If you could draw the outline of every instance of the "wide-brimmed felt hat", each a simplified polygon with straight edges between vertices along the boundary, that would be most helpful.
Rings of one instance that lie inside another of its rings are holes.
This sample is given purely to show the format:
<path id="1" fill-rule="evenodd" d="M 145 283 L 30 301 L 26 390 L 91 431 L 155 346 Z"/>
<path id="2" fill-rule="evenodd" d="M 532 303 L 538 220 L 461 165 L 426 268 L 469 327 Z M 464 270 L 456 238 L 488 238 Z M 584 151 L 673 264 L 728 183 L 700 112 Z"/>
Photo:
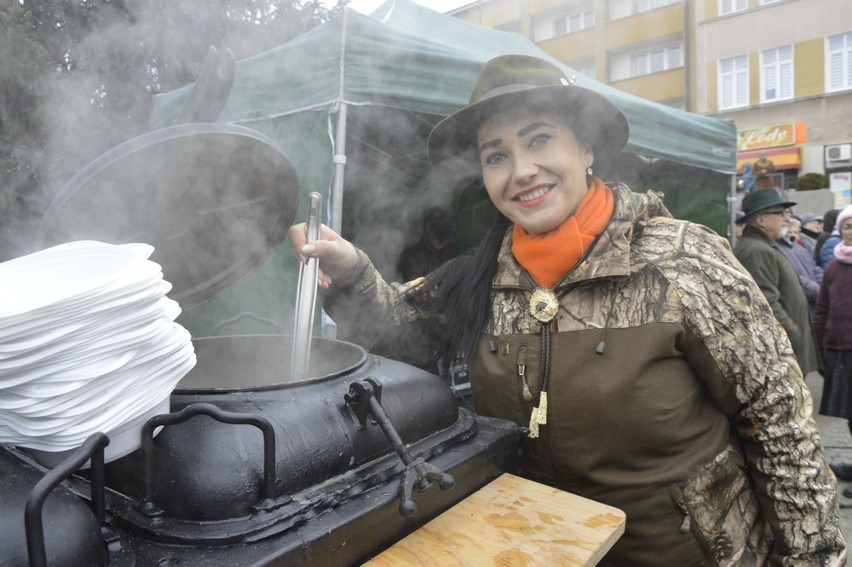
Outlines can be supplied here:
<path id="1" fill-rule="evenodd" d="M 754 215 L 771 207 L 777 206 L 781 206 L 785 208 L 792 207 L 797 203 L 788 201 L 776 190 L 768 190 L 762 190 L 747 194 L 743 199 L 741 208 L 744 214 L 742 222 Z"/>
<path id="2" fill-rule="evenodd" d="M 522 55 L 503 55 L 490 60 L 481 69 L 470 95 L 468 105 L 439 122 L 431 131 L 427 145 L 429 159 L 433 166 L 444 177 L 461 183 L 481 174 L 476 144 L 477 130 L 482 121 L 500 111 L 520 106 L 531 109 L 556 110 L 571 118 L 571 126 L 578 140 L 591 146 L 595 154 L 595 162 L 604 163 L 615 158 L 628 142 L 629 128 L 625 116 L 613 103 L 594 91 L 575 85 L 573 77 L 569 77 L 557 66 L 543 59 Z"/>

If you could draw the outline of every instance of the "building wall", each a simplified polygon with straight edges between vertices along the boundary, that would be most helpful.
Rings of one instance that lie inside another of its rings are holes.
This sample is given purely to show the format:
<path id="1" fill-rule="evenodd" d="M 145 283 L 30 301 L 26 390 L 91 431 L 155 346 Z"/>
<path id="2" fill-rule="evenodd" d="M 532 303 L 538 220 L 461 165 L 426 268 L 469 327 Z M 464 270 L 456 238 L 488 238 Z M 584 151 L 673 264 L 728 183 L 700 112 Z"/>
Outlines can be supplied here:
<path id="1" fill-rule="evenodd" d="M 606 22 L 607 49 L 612 50 L 618 50 L 650 42 L 658 38 L 682 35 L 684 31 L 683 4 L 673 4 L 668 6 L 619 19 Z"/>
<path id="2" fill-rule="evenodd" d="M 683 103 L 685 69 L 681 68 L 613 82 L 609 84 L 621 90 L 633 93 L 653 93 L 655 100 L 667 102 L 673 106 L 677 106 Z M 646 96 L 642 98 L 650 98 Z"/>
<path id="3" fill-rule="evenodd" d="M 631 0 L 480 0 L 452 12 L 454 16 L 470 22 L 495 28 L 506 29 L 512 26 L 534 41 L 548 25 L 547 18 L 581 11 L 594 10 L 595 27 L 576 32 L 538 40 L 537 45 L 548 54 L 570 66 L 577 66 L 594 61 L 596 79 L 641 97 L 685 109 L 688 78 L 685 64 L 678 70 L 671 69 L 639 77 L 622 79 L 624 67 L 629 64 L 629 54 L 636 50 L 650 49 L 661 42 L 684 42 L 687 3 L 679 2 L 637 14 L 628 14 Z M 612 73 L 614 60 L 618 61 L 619 79 L 614 81 Z M 686 61 L 687 53 L 682 53 L 682 64 Z"/>
<path id="4" fill-rule="evenodd" d="M 698 113 L 735 120 L 738 131 L 758 129 L 778 124 L 804 124 L 807 130 L 797 142 L 801 158 L 800 173 L 813 171 L 824 172 L 824 146 L 852 142 L 852 92 L 825 93 L 825 37 L 852 31 L 852 5 L 849 0 L 779 0 L 767 3 L 763 0 L 748 0 L 748 10 L 725 15 L 719 14 L 719 0 L 685 0 L 642 13 L 630 14 L 632 2 L 627 0 L 478 0 L 455 11 L 453 15 L 475 23 L 503 29 L 515 28 L 534 40 L 534 24 L 539 17 L 539 34 L 543 28 L 540 19 L 559 13 L 593 9 L 596 21 L 593 28 L 540 41 L 538 45 L 550 55 L 571 66 L 585 65 L 594 60 L 596 79 L 641 97 Z M 761 50 L 792 44 L 794 99 L 761 104 L 760 78 Z M 719 60 L 746 54 L 748 61 L 748 105 L 743 108 L 720 110 L 718 80 Z M 682 67 L 635 77 L 629 75 L 632 53 L 663 45 L 667 42 L 682 42 Z"/>
<path id="5" fill-rule="evenodd" d="M 802 161 L 798 171 L 791 171 L 790 175 L 812 172 L 825 173 L 824 146 L 852 142 L 852 91 L 826 93 L 825 38 L 830 35 L 852 31 L 852 7 L 848 0 L 785 0 L 764 4 L 757 0 L 749 0 L 749 10 L 719 16 L 717 0 L 695 0 L 698 19 L 694 38 L 696 67 L 695 112 L 734 120 L 738 131 L 757 129 L 777 124 L 804 123 L 806 130 L 801 143 L 797 144 Z M 761 104 L 760 80 L 761 50 L 782 46 L 793 45 L 793 99 Z M 748 107 L 720 110 L 718 88 L 718 62 L 723 58 L 748 55 L 749 90 Z"/>

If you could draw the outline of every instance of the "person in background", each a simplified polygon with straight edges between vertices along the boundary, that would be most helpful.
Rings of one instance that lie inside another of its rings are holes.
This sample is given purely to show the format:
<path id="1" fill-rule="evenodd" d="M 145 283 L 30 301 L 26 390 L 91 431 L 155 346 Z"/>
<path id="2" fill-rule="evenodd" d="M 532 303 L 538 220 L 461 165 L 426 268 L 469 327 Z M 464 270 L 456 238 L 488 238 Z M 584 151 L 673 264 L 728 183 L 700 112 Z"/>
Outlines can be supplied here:
<path id="1" fill-rule="evenodd" d="M 789 220 L 789 226 L 787 227 L 786 236 L 790 241 L 795 243 L 801 245 L 801 239 L 800 241 L 801 231 L 801 219 L 793 213 Z"/>
<path id="2" fill-rule="evenodd" d="M 759 159 L 754 162 L 753 167 L 753 174 L 755 177 L 755 190 L 775 190 L 777 185 L 775 177 L 776 168 L 773 162 L 769 159 L 767 154 L 764 152 L 759 155 Z"/>
<path id="3" fill-rule="evenodd" d="M 801 215 L 801 230 L 800 239 L 803 245 L 813 257 L 816 241 L 822 231 L 823 223 L 822 217 L 809 212 Z"/>
<path id="4" fill-rule="evenodd" d="M 735 236 L 734 242 L 738 241 L 741 237 L 743 232 L 744 226 L 742 223 L 742 219 L 744 218 L 744 213 L 741 211 L 735 211 L 734 237 Z M 730 227 L 727 232 L 730 239 Z"/>
<path id="5" fill-rule="evenodd" d="M 790 208 L 796 203 L 786 201 L 776 190 L 755 192 L 746 196 L 742 203 L 745 227 L 742 238 L 736 244 L 735 255 L 752 276 L 771 307 L 772 311 L 787 333 L 803 375 L 819 369 L 819 357 L 811 326 L 808 302 L 798 274 L 781 250 L 777 242 L 786 232 L 792 215 Z"/>
<path id="6" fill-rule="evenodd" d="M 744 162 L 742 166 L 738 169 L 737 173 L 740 177 L 742 191 L 748 193 L 755 191 L 755 177 L 753 173 L 752 166 L 749 162 Z"/>
<path id="7" fill-rule="evenodd" d="M 836 261 L 828 263 L 814 314 L 814 330 L 822 348 L 825 362 L 824 383 L 820 409 L 821 414 L 847 419 L 851 435 L 852 433 L 852 299 L 852 226 L 852 206 L 848 206 L 839 213 L 836 224 L 841 236 L 841 241 L 834 249 Z M 848 481 L 852 479 L 852 463 L 831 465 L 838 478 Z M 852 497 L 852 486 L 843 490 L 845 497 Z"/>
<path id="8" fill-rule="evenodd" d="M 777 239 L 778 248 L 782 251 L 797 273 L 808 301 L 809 311 L 812 317 L 823 276 L 823 269 L 817 266 L 812 254 L 807 251 L 798 241 L 800 230 L 800 222 L 794 215 L 790 220 L 790 225 L 786 230 L 782 228 L 781 237 Z"/>
<path id="9" fill-rule="evenodd" d="M 825 269 L 827 265 L 835 260 L 834 248 L 841 240 L 836 224 L 836 220 L 840 211 L 837 209 L 832 209 L 824 214 L 824 219 L 823 232 L 818 238 L 816 243 L 814 252 L 816 261 L 819 266 Z"/>
<path id="10" fill-rule="evenodd" d="M 296 255 L 320 259 L 323 306 L 339 325 L 375 326 L 393 334 L 398 326 L 431 318 L 444 324 L 439 352 L 468 361 L 473 405 L 479 415 L 510 420 L 525 428 L 522 476 L 625 510 L 626 531 L 602 560 L 601 566 L 718 565 L 838 565 L 846 549 L 838 524 L 837 489 L 812 418 L 809 394 L 789 341 L 757 286 L 733 256 L 727 241 L 706 227 L 671 218 L 658 193 L 634 193 L 624 183 L 603 181 L 628 139 L 628 124 L 621 111 L 597 93 L 578 86 L 555 65 L 537 58 L 509 54 L 487 62 L 475 82 L 469 104 L 434 126 L 426 146 L 433 168 L 447 180 L 465 186 L 478 181 L 495 208 L 495 222 L 476 250 L 456 258 L 425 277 L 403 284 L 385 282 L 364 252 L 325 226 L 318 241 L 307 244 L 304 223 L 289 229 Z"/>
<path id="11" fill-rule="evenodd" d="M 456 225 L 450 211 L 440 207 L 432 207 L 424 212 L 419 240 L 403 250 L 398 263 L 398 270 L 403 280 L 407 281 L 424 274 L 429 273 L 452 258 L 453 244 L 456 238 Z"/>

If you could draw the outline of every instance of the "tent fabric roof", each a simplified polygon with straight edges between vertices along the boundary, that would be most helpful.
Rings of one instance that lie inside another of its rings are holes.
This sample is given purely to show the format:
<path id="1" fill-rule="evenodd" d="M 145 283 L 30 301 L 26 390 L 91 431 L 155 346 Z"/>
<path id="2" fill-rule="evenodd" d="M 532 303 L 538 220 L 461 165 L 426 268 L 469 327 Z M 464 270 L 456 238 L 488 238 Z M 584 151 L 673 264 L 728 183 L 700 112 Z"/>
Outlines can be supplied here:
<path id="1" fill-rule="evenodd" d="M 327 203 L 343 203 L 346 212 L 338 215 L 332 206 L 325 222 L 342 222 L 342 234 L 366 251 L 378 267 L 392 271 L 412 228 L 418 226 L 418 213 L 435 204 L 458 205 L 463 198 L 431 171 L 426 154 L 426 136 L 436 122 L 465 105 L 477 74 L 486 61 L 500 54 L 529 54 L 556 62 L 523 36 L 474 25 L 404 0 L 390 0 L 369 16 L 345 8 L 337 17 L 280 46 L 237 62 L 233 84 L 218 121 L 244 125 L 270 137 L 297 170 L 301 197 L 296 219 L 305 219 L 308 192 L 319 191 Z M 650 102 L 598 83 L 562 65 L 579 85 L 599 91 L 624 111 L 631 128 L 624 162 L 640 161 L 635 154 L 662 159 L 651 166 L 670 172 L 669 179 L 653 179 L 655 190 L 665 189 L 670 210 L 678 216 L 721 227 L 727 208 L 725 174 L 736 171 L 736 131 L 732 122 L 691 114 Z M 280 330 L 292 327 L 292 310 L 298 278 L 289 247 L 281 244 L 263 266 L 220 296 L 181 315 L 181 323 L 196 336 L 221 333 L 225 323 L 229 329 L 256 332 L 243 314 L 260 312 Z M 179 116 L 195 85 L 156 96 L 151 122 L 152 129 L 170 125 Z M 457 208 L 466 221 L 460 225 L 459 243 L 476 243 L 481 223 L 470 221 L 486 210 L 475 205 Z M 344 177 L 335 175 L 345 168 L 345 185 L 339 193 L 331 187 Z M 688 185 L 682 182 L 684 175 L 692 176 Z M 342 168 L 338 154 L 346 156 Z"/>
<path id="2" fill-rule="evenodd" d="M 339 103 L 384 105 L 414 112 L 444 116 L 465 105 L 477 73 L 487 59 L 512 52 L 546 58 L 575 76 L 578 85 L 595 90 L 615 103 L 627 116 L 631 131 L 626 150 L 649 157 L 661 158 L 719 172 L 734 173 L 736 168 L 736 130 L 733 122 L 685 112 L 636 97 L 580 74 L 552 58 L 523 36 L 480 26 L 434 11 L 406 0 L 389 0 L 369 16 L 347 9 L 330 21 L 280 46 L 238 62 L 234 86 L 220 120 L 248 125 L 303 111 L 333 108 Z M 182 100 L 188 87 L 161 96 L 155 109 L 174 108 L 170 100 Z"/>

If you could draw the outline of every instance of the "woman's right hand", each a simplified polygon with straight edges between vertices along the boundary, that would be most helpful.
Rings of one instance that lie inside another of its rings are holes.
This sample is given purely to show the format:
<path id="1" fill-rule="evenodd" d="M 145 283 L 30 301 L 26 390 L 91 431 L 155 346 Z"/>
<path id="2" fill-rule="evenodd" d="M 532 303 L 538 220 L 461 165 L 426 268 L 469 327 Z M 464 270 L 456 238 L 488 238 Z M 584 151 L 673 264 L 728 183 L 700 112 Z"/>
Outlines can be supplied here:
<path id="1" fill-rule="evenodd" d="M 326 225 L 321 225 L 319 239 L 311 243 L 307 243 L 307 228 L 305 222 L 290 227 L 289 232 L 294 252 L 299 261 L 306 262 L 309 257 L 319 259 L 320 283 L 324 288 L 336 281 L 347 282 L 354 274 L 358 266 L 358 257 L 354 245 L 347 241 Z"/>

